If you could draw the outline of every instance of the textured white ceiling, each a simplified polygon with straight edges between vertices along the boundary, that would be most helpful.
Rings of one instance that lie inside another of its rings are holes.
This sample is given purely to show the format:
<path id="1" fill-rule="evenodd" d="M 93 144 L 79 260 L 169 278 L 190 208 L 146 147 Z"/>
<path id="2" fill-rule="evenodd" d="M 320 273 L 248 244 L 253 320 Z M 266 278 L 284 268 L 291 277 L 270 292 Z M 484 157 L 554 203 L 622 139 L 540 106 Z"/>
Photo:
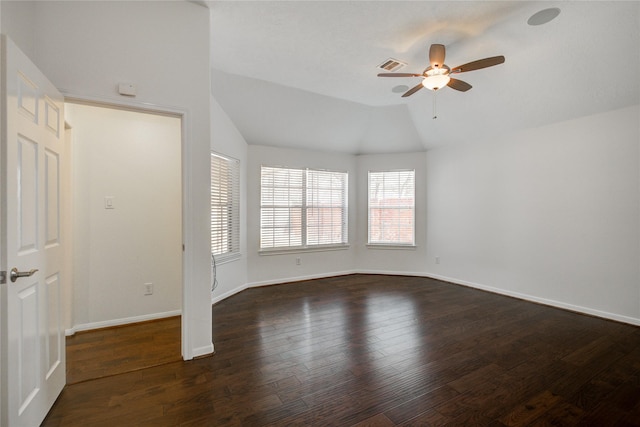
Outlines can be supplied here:
<path id="1" fill-rule="evenodd" d="M 238 127 L 248 143 L 356 153 L 375 153 L 416 151 L 578 117 L 640 103 L 640 2 L 596 2 L 446 1 L 214 1 L 210 3 L 212 18 L 212 88 L 216 99 Z M 451 67 L 490 56 L 505 55 L 505 64 L 456 76 L 474 87 L 464 94 L 446 87 L 437 93 L 437 119 L 433 121 L 434 93 L 424 89 L 406 99 L 391 90 L 396 85 L 414 86 L 421 80 L 414 78 L 378 78 L 376 66 L 391 56 L 409 64 L 400 71 L 420 73 L 428 64 L 428 50 L 432 42 L 447 46 L 446 63 Z M 561 14 L 547 25 L 529 26 L 526 20 L 537 11 L 550 7 L 560 7 Z"/>

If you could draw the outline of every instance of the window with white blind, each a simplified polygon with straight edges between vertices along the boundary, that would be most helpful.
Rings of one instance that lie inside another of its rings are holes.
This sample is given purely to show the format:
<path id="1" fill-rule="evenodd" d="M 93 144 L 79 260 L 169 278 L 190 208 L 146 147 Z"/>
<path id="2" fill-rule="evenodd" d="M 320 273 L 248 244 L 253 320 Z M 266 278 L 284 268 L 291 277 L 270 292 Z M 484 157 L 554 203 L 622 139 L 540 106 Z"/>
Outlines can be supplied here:
<path id="1" fill-rule="evenodd" d="M 415 170 L 392 170 L 390 171 L 369 171 L 368 182 L 368 245 L 378 245 L 415 246 Z"/>
<path id="2" fill-rule="evenodd" d="M 347 196 L 348 176 L 346 172 L 341 172 L 309 169 L 261 166 L 260 241 L 260 250 L 307 249 L 334 246 L 343 246 L 348 243 L 347 216 Z"/>
<path id="3" fill-rule="evenodd" d="M 211 157 L 211 251 L 217 262 L 229 261 L 240 256 L 240 186 L 239 182 L 240 164 L 238 160 L 225 157 L 212 152 Z"/>

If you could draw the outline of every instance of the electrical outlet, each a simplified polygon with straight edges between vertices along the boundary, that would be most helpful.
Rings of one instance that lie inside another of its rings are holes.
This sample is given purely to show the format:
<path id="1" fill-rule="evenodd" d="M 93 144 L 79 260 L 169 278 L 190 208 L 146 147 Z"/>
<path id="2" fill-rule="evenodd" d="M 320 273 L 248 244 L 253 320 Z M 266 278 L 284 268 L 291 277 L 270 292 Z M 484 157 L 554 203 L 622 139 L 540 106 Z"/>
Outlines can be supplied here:
<path id="1" fill-rule="evenodd" d="M 435 257 L 435 262 L 436 264 L 440 264 L 440 257 L 438 256 Z"/>
<path id="2" fill-rule="evenodd" d="M 144 295 L 152 295 L 153 293 L 153 284 L 151 283 L 145 283 L 144 286 Z"/>
<path id="3" fill-rule="evenodd" d="M 302 258 L 298 257 L 296 259 L 296 265 L 301 265 L 301 259 Z"/>

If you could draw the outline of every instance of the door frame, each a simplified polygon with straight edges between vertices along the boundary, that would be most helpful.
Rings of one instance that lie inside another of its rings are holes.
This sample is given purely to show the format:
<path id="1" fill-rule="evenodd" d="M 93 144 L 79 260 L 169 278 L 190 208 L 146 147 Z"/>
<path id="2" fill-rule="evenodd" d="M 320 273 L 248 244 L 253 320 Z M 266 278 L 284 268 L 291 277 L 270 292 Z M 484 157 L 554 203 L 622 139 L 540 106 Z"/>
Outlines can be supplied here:
<path id="1" fill-rule="evenodd" d="M 170 107 L 148 103 L 138 102 L 132 99 L 121 99 L 117 100 L 73 94 L 64 90 L 60 90 L 66 102 L 145 113 L 174 116 L 181 119 L 181 152 L 182 222 L 181 226 L 183 247 L 182 254 L 182 299 L 181 322 L 181 351 L 183 360 L 190 360 L 200 355 L 194 354 L 189 333 L 191 306 L 191 287 L 193 283 L 192 269 L 194 254 L 191 249 L 193 240 L 191 221 L 195 214 L 189 201 L 193 199 L 192 186 L 187 172 L 190 155 L 190 139 L 188 133 L 190 116 L 188 110 L 175 107 Z"/>

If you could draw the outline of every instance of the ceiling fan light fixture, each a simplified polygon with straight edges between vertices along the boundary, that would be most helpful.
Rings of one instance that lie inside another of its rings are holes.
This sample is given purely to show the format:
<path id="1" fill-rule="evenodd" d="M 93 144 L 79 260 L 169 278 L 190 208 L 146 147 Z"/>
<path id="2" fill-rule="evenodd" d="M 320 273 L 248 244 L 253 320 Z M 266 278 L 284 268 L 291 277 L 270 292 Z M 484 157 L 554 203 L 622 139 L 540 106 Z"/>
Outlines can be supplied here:
<path id="1" fill-rule="evenodd" d="M 402 78 L 411 77 L 421 77 L 422 81 L 412 88 L 403 93 L 402 96 L 404 98 L 412 95 L 421 89 L 426 88 L 432 91 L 437 91 L 447 86 L 454 90 L 461 92 L 465 92 L 473 88 L 470 84 L 456 78 L 451 78 L 452 69 L 444 63 L 445 57 L 445 49 L 444 45 L 436 44 L 432 44 L 429 51 L 429 58 L 430 64 L 421 74 L 413 73 L 379 73 L 377 77 L 398 77 Z M 482 69 L 501 64 L 505 62 L 504 56 L 495 56 L 481 59 L 464 64 L 454 68 L 452 73 L 456 74 Z M 393 91 L 399 91 L 404 90 L 404 87 L 396 86 Z"/>
<path id="2" fill-rule="evenodd" d="M 450 80 L 449 76 L 445 74 L 435 74 L 426 77 L 422 82 L 422 85 L 426 88 L 433 91 L 440 89 L 448 84 Z"/>

